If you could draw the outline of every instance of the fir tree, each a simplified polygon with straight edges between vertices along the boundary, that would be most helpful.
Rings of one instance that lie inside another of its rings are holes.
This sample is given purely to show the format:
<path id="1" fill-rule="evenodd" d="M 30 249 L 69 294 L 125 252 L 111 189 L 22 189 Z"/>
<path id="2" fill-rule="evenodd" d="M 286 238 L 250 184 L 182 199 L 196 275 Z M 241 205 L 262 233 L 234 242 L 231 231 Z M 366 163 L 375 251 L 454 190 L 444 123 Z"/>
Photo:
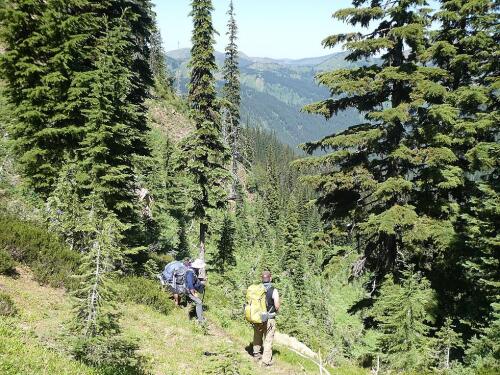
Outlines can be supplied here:
<path id="1" fill-rule="evenodd" d="M 78 273 L 79 287 L 73 293 L 76 313 L 72 328 L 74 334 L 72 351 L 76 358 L 97 367 L 105 368 L 114 373 L 124 371 L 128 373 L 140 373 L 142 360 L 137 353 L 138 348 L 137 344 L 121 336 L 121 330 L 119 324 L 120 313 L 116 306 L 117 296 L 115 288 L 118 266 L 123 259 L 121 246 L 123 229 L 122 224 L 113 213 L 106 209 L 104 202 L 97 195 L 91 194 L 85 204 L 86 213 L 81 217 L 81 230 L 85 232 L 82 262 Z"/>
<path id="2" fill-rule="evenodd" d="M 492 305 L 493 312 L 490 317 L 488 325 L 483 328 L 481 334 L 472 339 L 470 345 L 466 351 L 465 362 L 479 373 L 491 371 L 491 373 L 497 373 L 500 369 L 500 303 L 496 303 Z"/>
<path id="3" fill-rule="evenodd" d="M 117 315 L 114 308 L 114 302 L 116 297 L 112 282 L 116 271 L 116 267 L 121 260 L 120 243 L 122 239 L 120 232 L 121 225 L 115 216 L 106 210 L 104 203 L 97 195 L 91 195 L 87 203 L 87 215 L 82 217 L 82 228 L 87 232 L 85 253 L 80 272 L 80 287 L 75 293 L 77 310 L 76 321 L 76 326 L 81 334 L 86 337 L 93 337 L 109 333 L 113 334 L 118 332 L 118 324 Z"/>
<path id="4" fill-rule="evenodd" d="M 354 7 L 337 11 L 334 16 L 339 20 L 373 30 L 365 33 L 358 32 L 330 36 L 323 43 L 328 48 L 343 42 L 349 53 L 346 58 L 349 62 L 360 62 L 362 66 L 318 74 L 318 82 L 331 90 L 332 98 L 307 106 L 306 110 L 329 118 L 349 108 L 354 108 L 365 115 L 366 121 L 341 132 L 304 146 L 305 151 L 328 150 L 328 154 L 299 160 L 298 165 L 316 168 L 320 173 L 305 178 L 319 193 L 318 203 L 323 209 L 323 217 L 335 232 L 344 234 L 355 240 L 362 255 L 353 269 L 357 276 L 366 269 L 371 270 L 379 277 L 385 273 L 403 269 L 410 262 L 424 269 L 430 268 L 430 259 L 443 257 L 454 235 L 452 223 L 454 203 L 450 200 L 450 193 L 463 183 L 460 174 L 455 167 L 456 158 L 444 136 L 449 130 L 446 125 L 433 118 L 432 106 L 442 102 L 447 89 L 438 81 L 447 73 L 440 68 L 421 66 L 421 57 L 428 45 L 429 10 L 424 0 L 406 1 L 353 1 Z"/>
<path id="5" fill-rule="evenodd" d="M 293 286 L 298 294 L 302 293 L 304 288 L 304 268 L 303 249 L 304 251 L 303 241 L 299 224 L 297 211 L 298 209 L 296 200 L 294 196 L 291 196 L 288 204 L 283 235 L 284 242 L 283 247 L 283 268 L 286 272 L 293 283 Z"/>
<path id="6" fill-rule="evenodd" d="M 88 188 L 103 199 L 107 208 L 114 211 L 123 223 L 134 224 L 138 222 L 136 188 L 133 167 L 133 156 L 147 153 L 144 134 L 147 129 L 143 112 L 129 97 L 133 91 L 133 75 L 129 69 L 130 43 L 127 36 L 132 32 L 122 18 L 114 22 L 105 22 L 107 28 L 100 38 L 95 51 L 96 55 L 95 70 L 88 72 L 91 90 L 88 97 L 88 109 L 84 112 L 86 119 L 86 134 L 82 144 L 83 165 L 88 175 Z"/>
<path id="7" fill-rule="evenodd" d="M 71 249 L 81 252 L 84 247 L 85 231 L 82 226 L 81 220 L 85 213 L 81 196 L 81 187 L 79 181 L 79 174 L 81 179 L 82 172 L 76 162 L 69 161 L 63 166 L 54 190 L 47 202 L 48 213 L 49 217 L 49 228 L 60 235 L 68 244 Z"/>
<path id="8" fill-rule="evenodd" d="M 75 105 L 81 104 L 77 99 L 72 101 L 70 91 L 75 90 L 74 84 L 78 67 L 88 67 L 90 63 L 84 47 L 89 41 L 84 29 L 89 20 L 87 11 L 89 6 L 87 1 L 63 1 L 37 2 L 22 0 L 6 1 L 0 10 L 1 38 L 4 43 L 6 51 L 0 57 L 1 74 L 6 80 L 8 84 L 6 92 L 10 103 L 12 123 L 9 130 L 15 146 L 23 172 L 34 189 L 46 198 L 52 190 L 66 153 L 73 154 L 83 134 L 84 123 L 80 112 L 74 110 Z"/>
<path id="9" fill-rule="evenodd" d="M 446 369 L 447 370 L 451 368 L 452 354 L 453 350 L 462 348 L 463 346 L 462 340 L 459 333 L 456 332 L 456 328 L 454 324 L 452 319 L 448 317 L 441 328 L 436 334 L 434 345 L 435 356 L 438 368 Z"/>
<path id="10" fill-rule="evenodd" d="M 151 39 L 150 53 L 149 64 L 151 68 L 157 94 L 161 97 L 166 98 L 172 95 L 173 83 L 168 71 L 166 63 L 166 55 L 163 46 L 162 38 L 158 27 L 155 27 L 152 32 Z"/>
<path id="11" fill-rule="evenodd" d="M 228 28 L 227 34 L 229 38 L 229 43 L 226 48 L 225 59 L 223 70 L 224 79 L 223 96 L 228 105 L 223 110 L 225 114 L 224 120 L 229 123 L 229 140 L 231 152 L 231 171 L 233 180 L 230 197 L 232 199 L 237 199 L 237 188 L 239 179 L 238 174 L 239 149 L 240 125 L 240 105 L 241 99 L 240 95 L 239 60 L 238 48 L 236 44 L 237 34 L 238 29 L 235 19 L 233 1 L 231 0 L 228 13 L 229 17 Z"/>
<path id="12" fill-rule="evenodd" d="M 500 149 L 498 143 L 499 132 L 498 71 L 498 30 L 497 25 L 499 6 L 495 1 L 464 0 L 456 1 L 441 0 L 441 9 L 433 16 L 441 26 L 432 35 L 432 44 L 424 55 L 426 60 L 448 72 L 442 83 L 449 89 L 442 104 L 433 109 L 439 119 L 447 124 L 447 133 L 443 140 L 451 145 L 456 159 L 457 174 L 465 182 L 454 193 L 455 200 L 460 204 L 460 217 L 454 222 L 459 238 L 451 265 L 450 280 L 446 280 L 446 285 L 459 285 L 464 296 L 454 313 L 465 318 L 474 326 L 484 324 L 491 311 L 492 303 L 497 302 L 496 291 L 500 285 L 499 265 L 500 261 L 498 228 L 499 218 L 498 212 L 499 188 L 498 178 Z M 461 305 L 465 303 L 476 307 L 470 310 L 464 309 Z"/>
<path id="13" fill-rule="evenodd" d="M 218 270 L 220 274 L 224 275 L 228 269 L 228 268 L 236 265 L 236 261 L 234 256 L 235 244 L 235 230 L 234 219 L 228 214 L 226 214 L 223 219 L 220 237 L 219 241 L 218 241 L 216 253 L 215 253 L 211 262 L 214 267 Z"/>
<path id="14" fill-rule="evenodd" d="M 390 368 L 401 370 L 418 369 L 425 369 L 430 359 L 430 340 L 427 336 L 431 328 L 428 324 L 434 321 L 433 315 L 435 306 L 435 294 L 430 287 L 429 281 L 417 274 L 405 270 L 401 285 L 395 284 L 393 277 L 387 277 L 380 291 L 380 296 L 376 301 L 371 311 L 382 333 L 379 343 L 379 349 L 384 354 L 384 358 Z"/>
<path id="15" fill-rule="evenodd" d="M 41 3 L 21 0 L 7 1 L 0 13 L 2 24 L 2 38 L 6 46 L 6 53 L 1 56 L 1 69 L 8 82 L 8 96 L 13 109 L 13 123 L 10 129 L 26 177 L 36 191 L 46 197 L 52 192 L 61 166 L 67 156 L 80 158 L 81 143 L 89 130 L 87 126 L 87 114 L 91 105 L 92 87 L 96 77 L 90 72 L 95 71 L 95 50 L 103 50 L 95 45 L 101 41 L 100 35 L 106 31 L 108 19 L 111 23 L 119 21 L 127 25 L 127 33 L 124 37 L 128 43 L 127 52 L 120 57 L 122 66 L 126 66 L 131 84 L 126 97 L 121 99 L 136 108 L 133 115 L 136 129 L 142 133 L 146 128 L 144 101 L 151 83 L 151 73 L 148 65 L 150 30 L 152 23 L 150 1 L 71 1 L 55 0 Z M 135 152 L 144 144 L 133 137 Z"/>
<path id="16" fill-rule="evenodd" d="M 265 200 L 269 214 L 268 223 L 272 226 L 276 226 L 280 218 L 281 206 L 280 187 L 280 183 L 278 175 L 276 163 L 274 150 L 270 147 L 267 153 L 267 161 L 265 183 Z"/>
<path id="17" fill-rule="evenodd" d="M 226 205 L 225 188 L 228 176 L 225 166 L 227 159 L 227 152 L 221 138 L 221 127 L 217 104 L 214 73 L 217 69 L 213 47 L 215 31 L 212 24 L 212 15 L 213 7 L 211 0 L 192 0 L 193 33 L 190 66 L 191 70 L 188 99 L 191 109 L 191 117 L 195 126 L 195 130 L 183 147 L 189 157 L 186 161 L 186 169 L 193 178 L 197 188 L 193 193 L 193 206 L 192 210 L 195 218 L 199 220 L 199 226 L 200 258 L 204 260 L 206 237 L 210 220 L 210 210 L 222 208 Z"/>

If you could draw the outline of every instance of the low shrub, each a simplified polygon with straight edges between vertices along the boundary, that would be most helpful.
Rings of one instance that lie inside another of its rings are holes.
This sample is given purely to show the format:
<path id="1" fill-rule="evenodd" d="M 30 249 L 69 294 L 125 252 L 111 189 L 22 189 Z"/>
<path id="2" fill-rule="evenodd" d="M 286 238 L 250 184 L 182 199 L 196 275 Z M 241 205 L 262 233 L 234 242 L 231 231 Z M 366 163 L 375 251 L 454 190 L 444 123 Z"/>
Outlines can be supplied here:
<path id="1" fill-rule="evenodd" d="M 170 300 L 169 295 L 161 286 L 157 280 L 151 280 L 141 277 L 126 277 L 122 279 L 121 297 L 123 300 L 145 305 L 148 306 L 161 313 L 166 314 L 170 313 L 174 307 L 174 303 Z"/>
<path id="2" fill-rule="evenodd" d="M 0 316 L 7 317 L 11 317 L 17 315 L 18 311 L 13 300 L 12 299 L 8 294 L 1 292 L 0 293 Z"/>
<path id="3" fill-rule="evenodd" d="M 48 232 L 47 229 L 30 222 L 24 222 L 9 216 L 0 215 L 0 248 L 8 252 L 14 260 L 26 264 L 32 269 L 35 279 L 42 284 L 47 284 L 54 287 L 59 287 L 64 286 L 70 289 L 75 286 L 75 281 L 71 277 L 75 272 L 79 264 L 80 258 L 79 254 L 71 250 L 55 235 Z"/>
<path id="4" fill-rule="evenodd" d="M 139 375 L 145 373 L 144 367 L 146 363 L 146 359 L 137 352 L 139 348 L 136 342 L 119 336 L 105 336 L 87 337 L 83 336 L 74 338 L 72 351 L 76 359 L 99 370 L 99 374 L 110 375 Z"/>
<path id="5" fill-rule="evenodd" d="M 15 261 L 12 257 L 6 250 L 0 249 L 0 274 L 9 275 L 14 273 L 15 271 L 16 262 Z"/>

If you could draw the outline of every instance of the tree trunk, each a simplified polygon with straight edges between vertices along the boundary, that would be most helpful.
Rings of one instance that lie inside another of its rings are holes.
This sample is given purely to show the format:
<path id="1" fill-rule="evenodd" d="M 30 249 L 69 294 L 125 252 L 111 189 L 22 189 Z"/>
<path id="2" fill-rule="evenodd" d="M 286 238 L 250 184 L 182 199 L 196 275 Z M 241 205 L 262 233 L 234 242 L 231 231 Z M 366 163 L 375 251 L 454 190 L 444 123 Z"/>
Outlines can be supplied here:
<path id="1" fill-rule="evenodd" d="M 446 350 L 445 365 L 445 369 L 449 369 L 450 367 L 450 347 L 447 347 Z"/>
<path id="2" fill-rule="evenodd" d="M 208 225 L 205 223 L 200 223 L 200 227 L 199 238 L 200 242 L 199 255 L 199 259 L 205 261 L 205 250 L 206 234 L 208 229 Z M 206 270 L 207 269 L 203 268 L 199 270 L 199 279 L 202 280 L 206 279 Z"/>

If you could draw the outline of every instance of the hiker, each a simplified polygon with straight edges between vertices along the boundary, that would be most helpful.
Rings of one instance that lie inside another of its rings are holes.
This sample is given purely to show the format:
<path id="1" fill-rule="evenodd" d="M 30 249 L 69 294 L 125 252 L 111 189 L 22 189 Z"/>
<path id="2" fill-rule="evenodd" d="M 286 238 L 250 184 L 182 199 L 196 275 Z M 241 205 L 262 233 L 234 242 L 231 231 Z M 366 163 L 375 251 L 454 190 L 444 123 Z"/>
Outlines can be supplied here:
<path id="1" fill-rule="evenodd" d="M 178 306 L 180 305 L 180 296 L 186 294 L 187 292 L 185 285 L 185 277 L 187 270 L 190 266 L 190 259 L 186 258 L 183 262 L 178 261 L 174 261 L 166 265 L 165 269 L 159 276 L 161 283 L 172 293 L 175 305 Z"/>
<path id="2" fill-rule="evenodd" d="M 253 327 L 254 331 L 253 344 L 253 355 L 256 360 L 262 360 L 262 364 L 270 367 L 272 358 L 272 346 L 276 328 L 276 316 L 280 308 L 280 300 L 278 291 L 272 284 L 272 277 L 271 272 L 265 270 L 262 274 L 262 285 L 260 285 L 265 291 L 265 306 L 266 312 L 262 315 L 261 322 L 256 323 L 254 318 Z M 262 347 L 263 345 L 263 353 L 261 353 Z M 249 321 L 251 320 L 247 317 Z"/>
<path id="3" fill-rule="evenodd" d="M 206 267 L 206 265 L 204 261 L 200 259 L 196 259 L 195 261 L 191 263 L 186 273 L 186 283 L 187 295 L 195 304 L 197 319 L 200 324 L 204 323 L 202 300 L 199 295 L 199 293 L 204 293 L 204 286 L 202 282 L 198 279 L 199 270 Z"/>

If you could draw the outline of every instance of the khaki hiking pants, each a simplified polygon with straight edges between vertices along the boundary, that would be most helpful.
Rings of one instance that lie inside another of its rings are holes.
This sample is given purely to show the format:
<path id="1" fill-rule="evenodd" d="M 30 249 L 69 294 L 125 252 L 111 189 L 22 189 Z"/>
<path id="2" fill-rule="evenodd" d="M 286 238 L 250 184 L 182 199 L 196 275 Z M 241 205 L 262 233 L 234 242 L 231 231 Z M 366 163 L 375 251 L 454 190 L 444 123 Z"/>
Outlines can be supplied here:
<path id="1" fill-rule="evenodd" d="M 254 330 L 253 345 L 253 351 L 254 357 L 258 358 L 262 358 L 262 362 L 267 365 L 271 365 L 272 353 L 272 346 L 275 333 L 276 329 L 276 319 L 269 319 L 267 323 L 255 324 L 253 326 Z M 261 357 L 261 351 L 263 345 L 264 347 L 263 353 Z"/>

